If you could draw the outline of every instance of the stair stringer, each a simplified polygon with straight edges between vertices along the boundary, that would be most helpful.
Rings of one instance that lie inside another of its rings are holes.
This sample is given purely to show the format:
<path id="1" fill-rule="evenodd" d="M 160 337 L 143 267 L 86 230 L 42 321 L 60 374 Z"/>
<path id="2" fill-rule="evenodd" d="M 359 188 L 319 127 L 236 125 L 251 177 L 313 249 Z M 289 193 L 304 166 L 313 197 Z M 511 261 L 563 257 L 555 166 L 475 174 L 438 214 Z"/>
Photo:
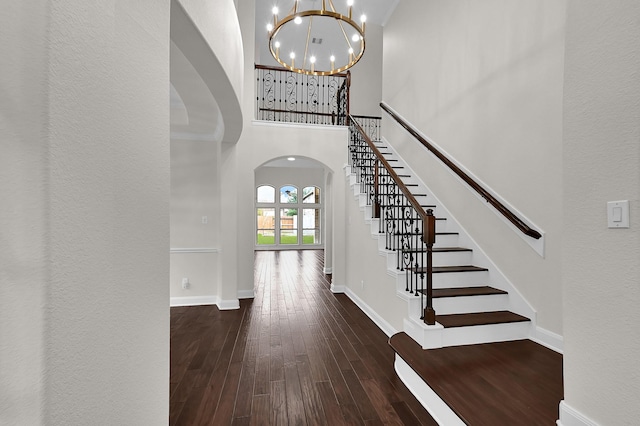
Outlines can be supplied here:
<path id="1" fill-rule="evenodd" d="M 509 296 L 491 297 L 484 298 L 487 304 L 481 303 L 476 307 L 476 311 L 489 310 L 490 305 L 495 310 L 509 310 L 529 318 L 530 322 L 451 328 L 446 329 L 439 324 L 429 326 L 420 321 L 420 298 L 405 293 L 405 272 L 397 270 L 396 252 L 385 249 L 385 234 L 379 232 L 379 220 L 373 217 L 372 206 L 367 205 L 367 195 L 360 192 L 360 186 L 356 181 L 356 176 L 347 165 L 345 170 L 348 181 L 363 213 L 363 219 L 370 225 L 372 237 L 378 240 L 378 251 L 387 261 L 387 274 L 395 280 L 397 296 L 407 301 L 408 309 L 403 324 L 404 331 L 426 349 L 439 347 L 532 338 L 535 329 L 536 319 L 536 312 L 516 288 L 466 231 L 397 153 L 385 139 L 386 149 L 411 176 L 406 182 L 419 184 L 415 191 L 428 194 L 429 203 L 437 206 L 434 210 L 437 217 L 447 217 L 446 223 L 437 224 L 437 231 L 457 232 L 456 245 L 472 249 L 469 264 L 479 265 L 488 269 L 481 281 L 488 285 L 506 291 Z M 438 314 L 438 309 L 446 309 L 441 313 L 456 313 L 455 304 L 462 305 L 456 311 L 465 312 L 469 304 L 465 297 L 457 300 L 447 302 L 448 308 L 439 307 L 437 302 L 433 302 Z M 449 279 L 442 274 L 438 277 L 434 276 L 434 288 L 450 285 Z M 446 241 L 446 245 L 452 245 L 453 236 L 447 235 L 437 239 L 436 243 Z M 495 299 L 500 299 L 497 306 L 492 304 Z M 466 283 L 471 287 L 482 283 Z"/>

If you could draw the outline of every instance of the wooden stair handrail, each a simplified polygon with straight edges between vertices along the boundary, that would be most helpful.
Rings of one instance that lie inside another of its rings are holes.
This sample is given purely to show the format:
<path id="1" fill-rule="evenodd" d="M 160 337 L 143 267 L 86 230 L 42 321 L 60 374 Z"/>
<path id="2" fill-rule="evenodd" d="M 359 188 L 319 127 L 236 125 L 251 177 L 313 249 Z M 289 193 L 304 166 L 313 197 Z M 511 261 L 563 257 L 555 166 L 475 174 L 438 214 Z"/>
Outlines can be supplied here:
<path id="1" fill-rule="evenodd" d="M 412 126 L 400 117 L 385 103 L 381 101 L 380 107 L 386 112 L 399 124 L 448 167 L 477 192 L 489 203 L 524 234 L 535 239 L 539 239 L 543 236 L 538 231 L 530 227 L 516 215 L 512 212 L 484 188 L 462 170 L 428 141 Z"/>

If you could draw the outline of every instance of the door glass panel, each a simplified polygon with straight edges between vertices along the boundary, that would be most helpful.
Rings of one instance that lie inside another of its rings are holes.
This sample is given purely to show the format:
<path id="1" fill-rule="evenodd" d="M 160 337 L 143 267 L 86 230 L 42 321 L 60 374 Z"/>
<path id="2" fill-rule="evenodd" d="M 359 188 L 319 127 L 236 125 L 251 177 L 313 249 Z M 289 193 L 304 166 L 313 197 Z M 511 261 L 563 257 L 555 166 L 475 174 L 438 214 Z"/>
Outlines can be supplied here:
<path id="1" fill-rule="evenodd" d="M 284 208 L 280 210 L 280 244 L 298 244 L 298 209 L 292 209 Z"/>
<path id="2" fill-rule="evenodd" d="M 259 208 L 257 211 L 257 238 L 256 243 L 259 245 L 271 245 L 275 244 L 275 208 Z"/>
<path id="3" fill-rule="evenodd" d="M 321 244 L 320 235 L 320 209 L 303 209 L 303 244 Z"/>

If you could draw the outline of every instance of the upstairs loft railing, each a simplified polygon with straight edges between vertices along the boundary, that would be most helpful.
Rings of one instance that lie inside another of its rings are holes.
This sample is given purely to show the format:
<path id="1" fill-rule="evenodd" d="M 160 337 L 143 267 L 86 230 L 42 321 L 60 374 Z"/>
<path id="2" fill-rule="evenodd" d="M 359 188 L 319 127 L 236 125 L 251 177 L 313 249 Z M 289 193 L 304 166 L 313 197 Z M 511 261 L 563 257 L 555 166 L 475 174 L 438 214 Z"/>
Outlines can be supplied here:
<path id="1" fill-rule="evenodd" d="M 351 76 L 349 71 L 332 76 L 311 76 L 294 73 L 284 68 L 255 65 L 256 85 L 256 119 L 270 121 L 328 125 L 349 125 L 350 109 L 350 90 Z M 369 137 L 376 141 L 380 136 L 381 116 L 354 115 Z"/>
<path id="2" fill-rule="evenodd" d="M 358 118 L 352 116 L 350 120 L 349 163 L 362 192 L 367 195 L 367 204 L 371 206 L 374 219 L 378 217 L 379 231 L 385 234 L 385 249 L 396 251 L 398 258 L 398 268 L 406 272 L 406 291 L 420 298 L 423 322 L 431 325 L 435 324 L 435 312 L 432 301 L 432 256 L 435 239 L 435 219 L 431 206 L 421 205 L 402 180 L 402 176 L 397 173 L 385 158 L 359 122 Z"/>
<path id="3" fill-rule="evenodd" d="M 347 125 L 349 110 L 349 98 L 350 72 L 328 76 L 317 76 L 294 73 L 285 68 L 255 65 L 256 83 L 256 119 L 260 120 L 284 122 L 329 125 Z"/>
<path id="4" fill-rule="evenodd" d="M 523 233 L 531 238 L 538 239 L 542 237 L 541 233 L 527 225 L 524 221 L 505 206 L 481 185 L 462 170 L 453 162 L 428 141 L 410 124 L 404 120 L 397 114 L 385 103 L 381 101 L 380 105 L 383 110 L 401 126 L 432 153 L 490 204 L 517 228 Z"/>

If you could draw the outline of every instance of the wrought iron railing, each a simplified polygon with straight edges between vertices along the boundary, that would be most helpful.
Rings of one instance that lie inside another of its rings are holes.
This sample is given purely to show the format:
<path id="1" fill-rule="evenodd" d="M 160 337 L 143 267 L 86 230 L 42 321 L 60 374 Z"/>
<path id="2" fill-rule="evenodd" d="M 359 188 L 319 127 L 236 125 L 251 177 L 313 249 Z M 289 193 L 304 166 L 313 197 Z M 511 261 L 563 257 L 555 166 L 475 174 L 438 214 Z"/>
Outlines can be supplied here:
<path id="1" fill-rule="evenodd" d="M 431 325 L 435 324 L 435 313 L 432 302 L 432 254 L 435 241 L 435 217 L 432 209 L 420 204 L 391 165 L 384 157 L 355 117 L 350 118 L 350 128 L 349 163 L 356 176 L 356 182 L 360 184 L 361 192 L 367 195 L 367 202 L 372 208 L 373 217 L 379 219 L 379 231 L 385 234 L 386 249 L 396 252 L 398 259 L 398 269 L 405 271 L 407 292 L 420 298 L 423 322 Z"/>
<path id="2" fill-rule="evenodd" d="M 380 136 L 381 122 L 382 118 L 380 117 L 360 115 L 351 115 L 352 118 L 356 120 L 367 136 L 373 141 L 380 140 Z"/>
<path id="3" fill-rule="evenodd" d="M 328 76 L 319 76 L 294 73 L 284 68 L 255 65 L 256 83 L 256 119 L 261 120 L 312 124 L 335 125 L 346 125 L 349 112 L 349 96 L 350 76 L 349 72 Z"/>

